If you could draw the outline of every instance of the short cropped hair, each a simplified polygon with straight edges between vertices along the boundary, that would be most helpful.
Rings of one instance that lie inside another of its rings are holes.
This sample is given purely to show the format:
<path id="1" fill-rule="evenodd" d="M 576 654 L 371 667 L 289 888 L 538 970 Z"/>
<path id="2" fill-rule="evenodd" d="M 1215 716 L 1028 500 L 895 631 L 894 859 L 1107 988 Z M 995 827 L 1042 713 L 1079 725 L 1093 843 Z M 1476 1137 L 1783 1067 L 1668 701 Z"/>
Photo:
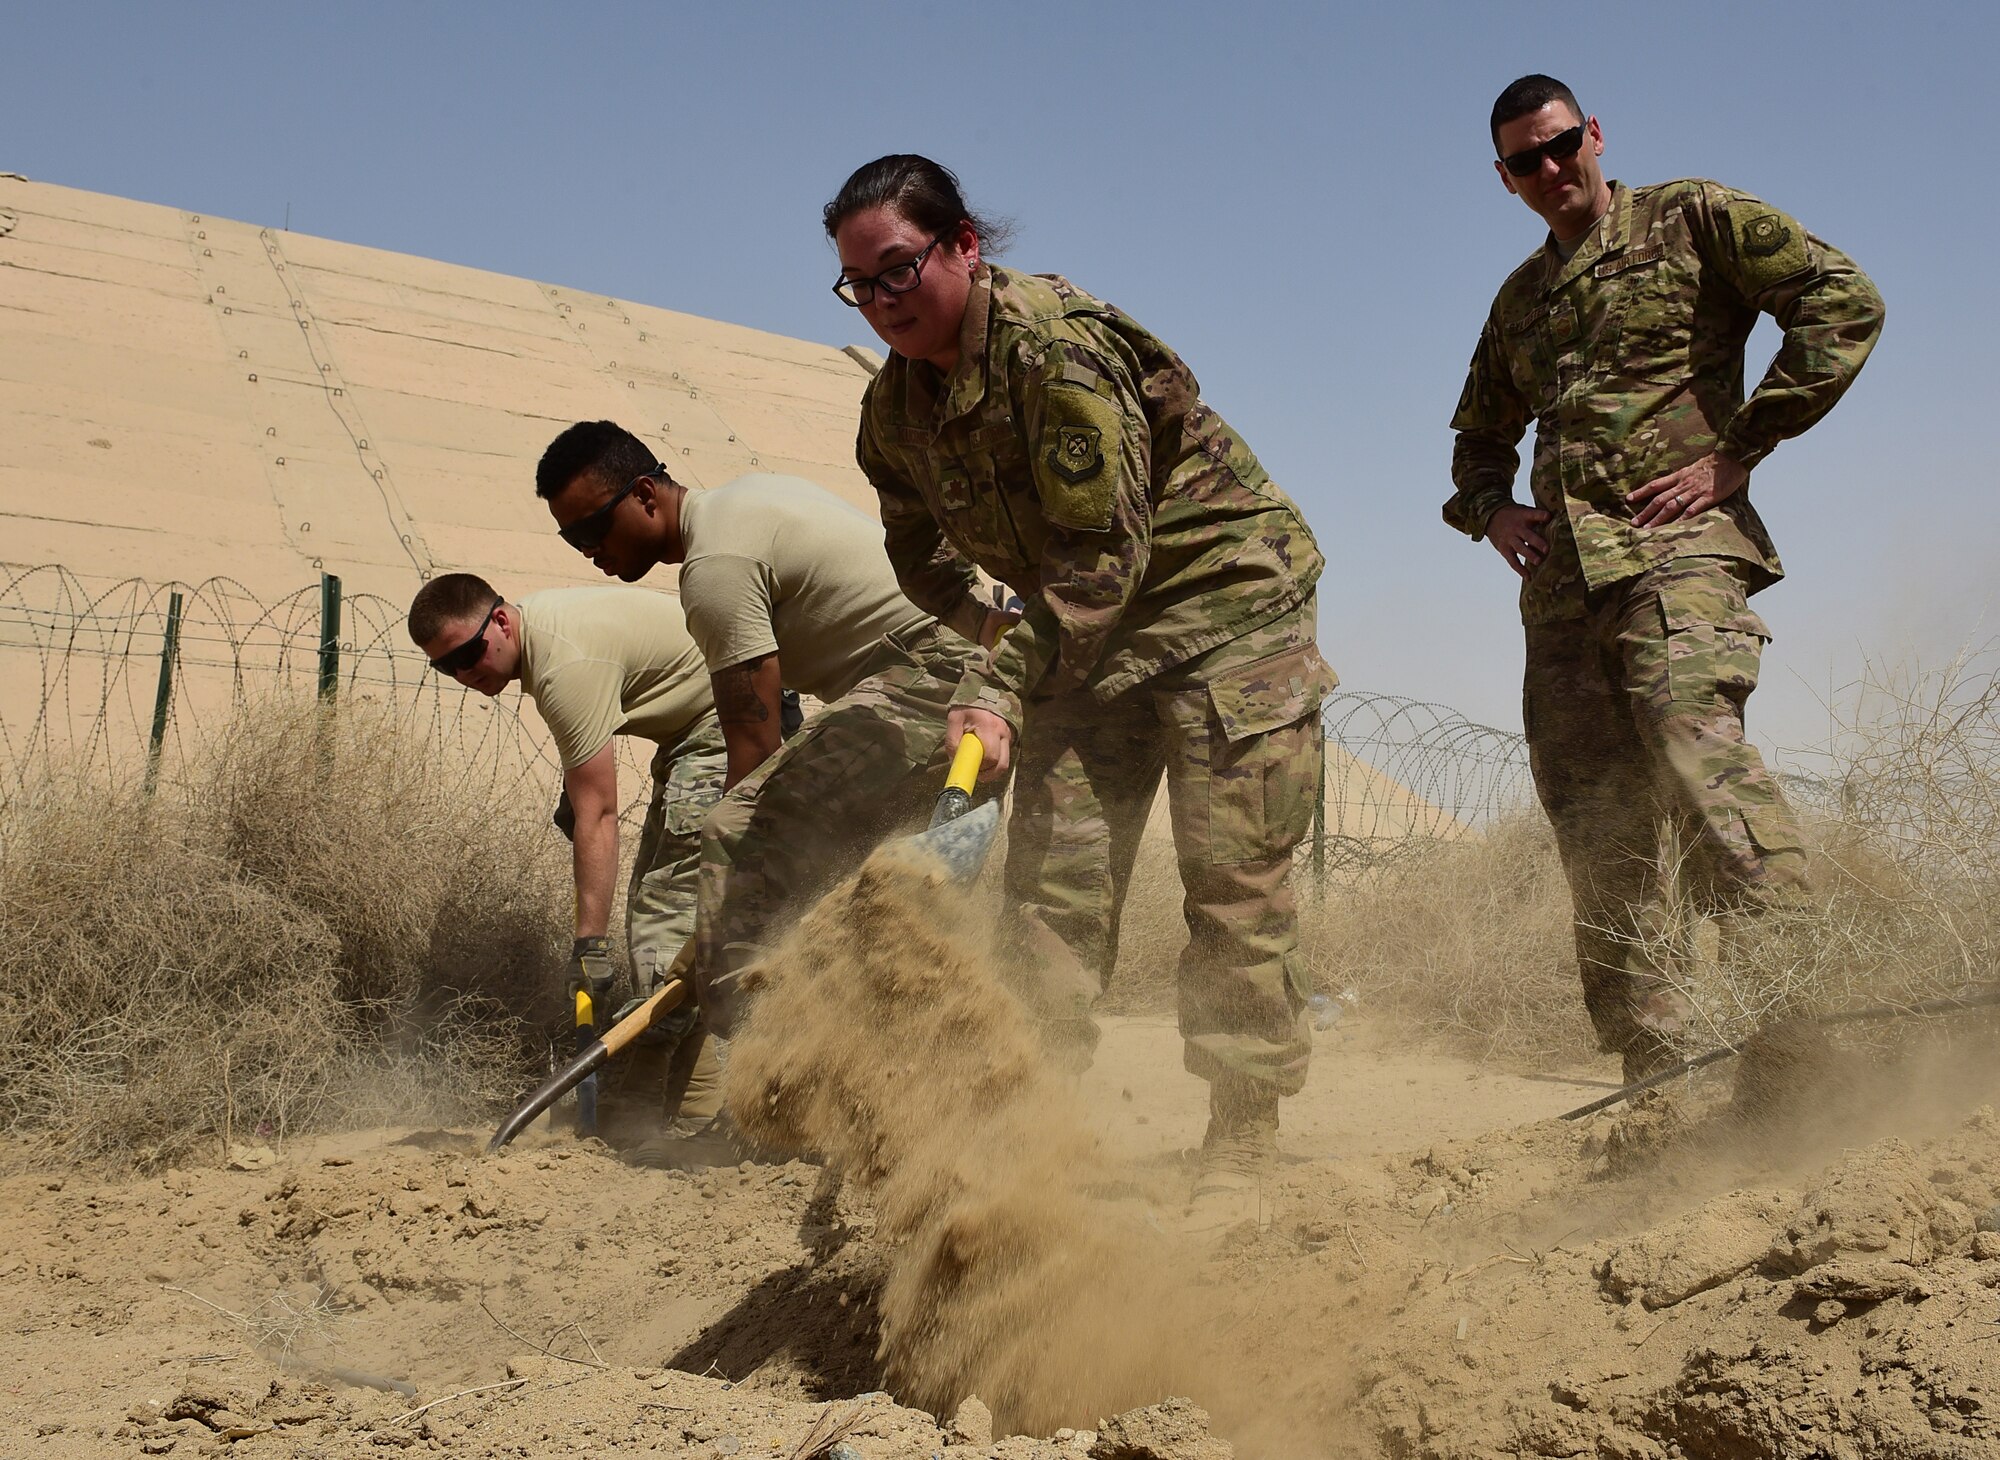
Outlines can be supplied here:
<path id="1" fill-rule="evenodd" d="M 613 491 L 637 477 L 651 473 L 660 463 L 655 452 L 630 431 L 607 419 L 591 422 L 579 422 L 561 432 L 547 447 L 536 469 L 536 491 L 539 498 L 552 500 L 583 474 L 597 475 Z"/>
<path id="2" fill-rule="evenodd" d="M 1521 77 L 1506 87 L 1496 100 L 1491 111 L 1490 130 L 1496 155 L 1499 151 L 1498 131 L 1503 124 L 1534 112 L 1555 101 L 1564 102 L 1579 121 L 1584 120 L 1584 115 L 1572 91 L 1562 82 L 1552 77 L 1538 73 Z"/>
<path id="3" fill-rule="evenodd" d="M 421 587 L 411 603 L 408 615 L 408 628 L 412 641 L 421 647 L 432 642 L 447 625 L 455 621 L 482 618 L 501 595 L 482 578 L 471 573 L 448 573 L 430 580 Z"/>

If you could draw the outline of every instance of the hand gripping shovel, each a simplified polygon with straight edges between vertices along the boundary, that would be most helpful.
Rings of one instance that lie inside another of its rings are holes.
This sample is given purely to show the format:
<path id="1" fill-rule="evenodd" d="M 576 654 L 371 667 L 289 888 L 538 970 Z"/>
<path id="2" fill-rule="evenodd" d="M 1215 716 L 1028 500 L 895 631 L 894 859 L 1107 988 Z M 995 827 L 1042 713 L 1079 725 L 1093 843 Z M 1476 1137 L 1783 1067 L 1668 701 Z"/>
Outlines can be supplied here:
<path id="1" fill-rule="evenodd" d="M 978 875 L 998 830 L 1000 813 L 998 800 L 990 801 L 973 810 L 970 798 L 985 751 L 979 737 L 969 731 L 963 735 L 952 762 L 945 787 L 938 797 L 926 832 L 903 839 L 899 846 L 938 859 L 956 881 L 969 882 Z"/>
<path id="2" fill-rule="evenodd" d="M 975 734 L 964 734 L 926 832 L 903 839 L 899 845 L 939 861 L 955 881 L 970 881 L 978 874 L 998 830 L 999 808 L 997 800 L 971 810 L 971 793 L 983 755 L 983 745 Z M 488 1154 L 498 1151 L 566 1093 L 594 1075 L 604 1064 L 687 998 L 695 944 L 689 938 L 668 968 L 662 986 L 600 1037 L 581 1044 L 575 1057 L 528 1097 L 498 1129 L 487 1147 Z M 586 1026 L 590 1016 L 579 994 L 579 1028 Z"/>

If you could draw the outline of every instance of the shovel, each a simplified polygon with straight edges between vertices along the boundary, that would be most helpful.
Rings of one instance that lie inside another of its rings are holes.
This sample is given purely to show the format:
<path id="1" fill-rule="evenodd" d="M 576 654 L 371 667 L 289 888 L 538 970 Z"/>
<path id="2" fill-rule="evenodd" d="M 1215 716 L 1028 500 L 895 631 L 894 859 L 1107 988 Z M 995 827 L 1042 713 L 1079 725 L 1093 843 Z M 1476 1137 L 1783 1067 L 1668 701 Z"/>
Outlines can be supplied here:
<path id="1" fill-rule="evenodd" d="M 926 831 L 898 842 L 902 848 L 938 859 L 956 881 L 969 882 L 979 873 L 999 827 L 1000 808 L 997 799 L 972 810 L 971 796 L 985 748 L 977 735 L 969 731 L 963 735 L 948 772 L 946 786 L 937 799 Z"/>
<path id="2" fill-rule="evenodd" d="M 979 873 L 999 827 L 999 806 L 996 800 L 971 810 L 971 794 L 984 753 L 979 737 L 969 732 L 963 736 L 925 832 L 902 839 L 897 845 L 938 861 L 955 881 L 970 881 Z M 599 1037 L 582 1043 L 575 1057 L 533 1092 L 500 1126 L 486 1148 L 488 1154 L 496 1153 L 567 1092 L 592 1078 L 607 1062 L 688 997 L 695 942 L 690 937 L 668 967 L 661 987 Z M 579 1031 L 588 1026 L 587 995 L 579 994 Z"/>
<path id="3" fill-rule="evenodd" d="M 676 1008 L 689 996 L 688 978 L 693 958 L 694 942 L 690 938 L 668 969 L 665 983 L 601 1036 L 583 1043 L 574 1059 L 537 1088 L 501 1125 L 486 1148 L 488 1155 L 499 1150 L 572 1088 L 585 1084 L 591 1088 L 590 1124 L 594 1124 L 594 1074 L 644 1032 L 660 1017 Z M 588 1027 L 582 1020 L 582 1003 L 588 995 L 579 995 L 579 1031 Z"/>

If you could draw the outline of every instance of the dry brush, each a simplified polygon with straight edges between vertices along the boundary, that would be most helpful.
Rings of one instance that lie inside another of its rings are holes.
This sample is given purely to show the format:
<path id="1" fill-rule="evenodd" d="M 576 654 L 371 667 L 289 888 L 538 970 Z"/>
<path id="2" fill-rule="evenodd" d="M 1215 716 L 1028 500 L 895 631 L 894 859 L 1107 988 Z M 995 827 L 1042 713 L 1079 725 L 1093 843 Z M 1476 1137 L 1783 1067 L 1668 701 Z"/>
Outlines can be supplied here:
<path id="1" fill-rule="evenodd" d="M 472 794 L 434 746 L 401 730 L 389 713 L 366 706 L 327 712 L 309 700 L 280 699 L 243 706 L 226 731 L 204 745 L 189 776 L 156 792 L 52 769 L 0 807 L 0 1123 L 44 1159 L 164 1164 L 244 1140 L 280 1138 L 306 1128 L 371 1119 L 428 1120 L 489 1108 L 519 1090 L 542 1022 L 554 1013 L 548 976 L 566 932 L 568 882 L 561 843 L 539 813 Z"/>

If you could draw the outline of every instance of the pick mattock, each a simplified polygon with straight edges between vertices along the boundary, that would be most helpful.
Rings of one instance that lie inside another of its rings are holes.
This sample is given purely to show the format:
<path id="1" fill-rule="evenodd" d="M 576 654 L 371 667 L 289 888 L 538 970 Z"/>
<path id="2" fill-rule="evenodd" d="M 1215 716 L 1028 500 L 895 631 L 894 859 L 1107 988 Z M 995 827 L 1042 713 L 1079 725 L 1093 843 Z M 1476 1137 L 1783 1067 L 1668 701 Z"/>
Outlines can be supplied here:
<path id="1" fill-rule="evenodd" d="M 1802 1022 L 1818 1026 L 1863 1022 L 1876 1022 L 1905 1017 L 1917 1017 L 2000 1005 L 2000 988 L 1991 987 L 1911 1004 L 1880 1004 L 1809 1017 Z M 1560 1116 L 1570 1121 L 1594 1114 L 1639 1093 L 1661 1086 L 1689 1073 L 1742 1052 L 1744 1045 L 1728 1044 L 1696 1055 Z"/>

